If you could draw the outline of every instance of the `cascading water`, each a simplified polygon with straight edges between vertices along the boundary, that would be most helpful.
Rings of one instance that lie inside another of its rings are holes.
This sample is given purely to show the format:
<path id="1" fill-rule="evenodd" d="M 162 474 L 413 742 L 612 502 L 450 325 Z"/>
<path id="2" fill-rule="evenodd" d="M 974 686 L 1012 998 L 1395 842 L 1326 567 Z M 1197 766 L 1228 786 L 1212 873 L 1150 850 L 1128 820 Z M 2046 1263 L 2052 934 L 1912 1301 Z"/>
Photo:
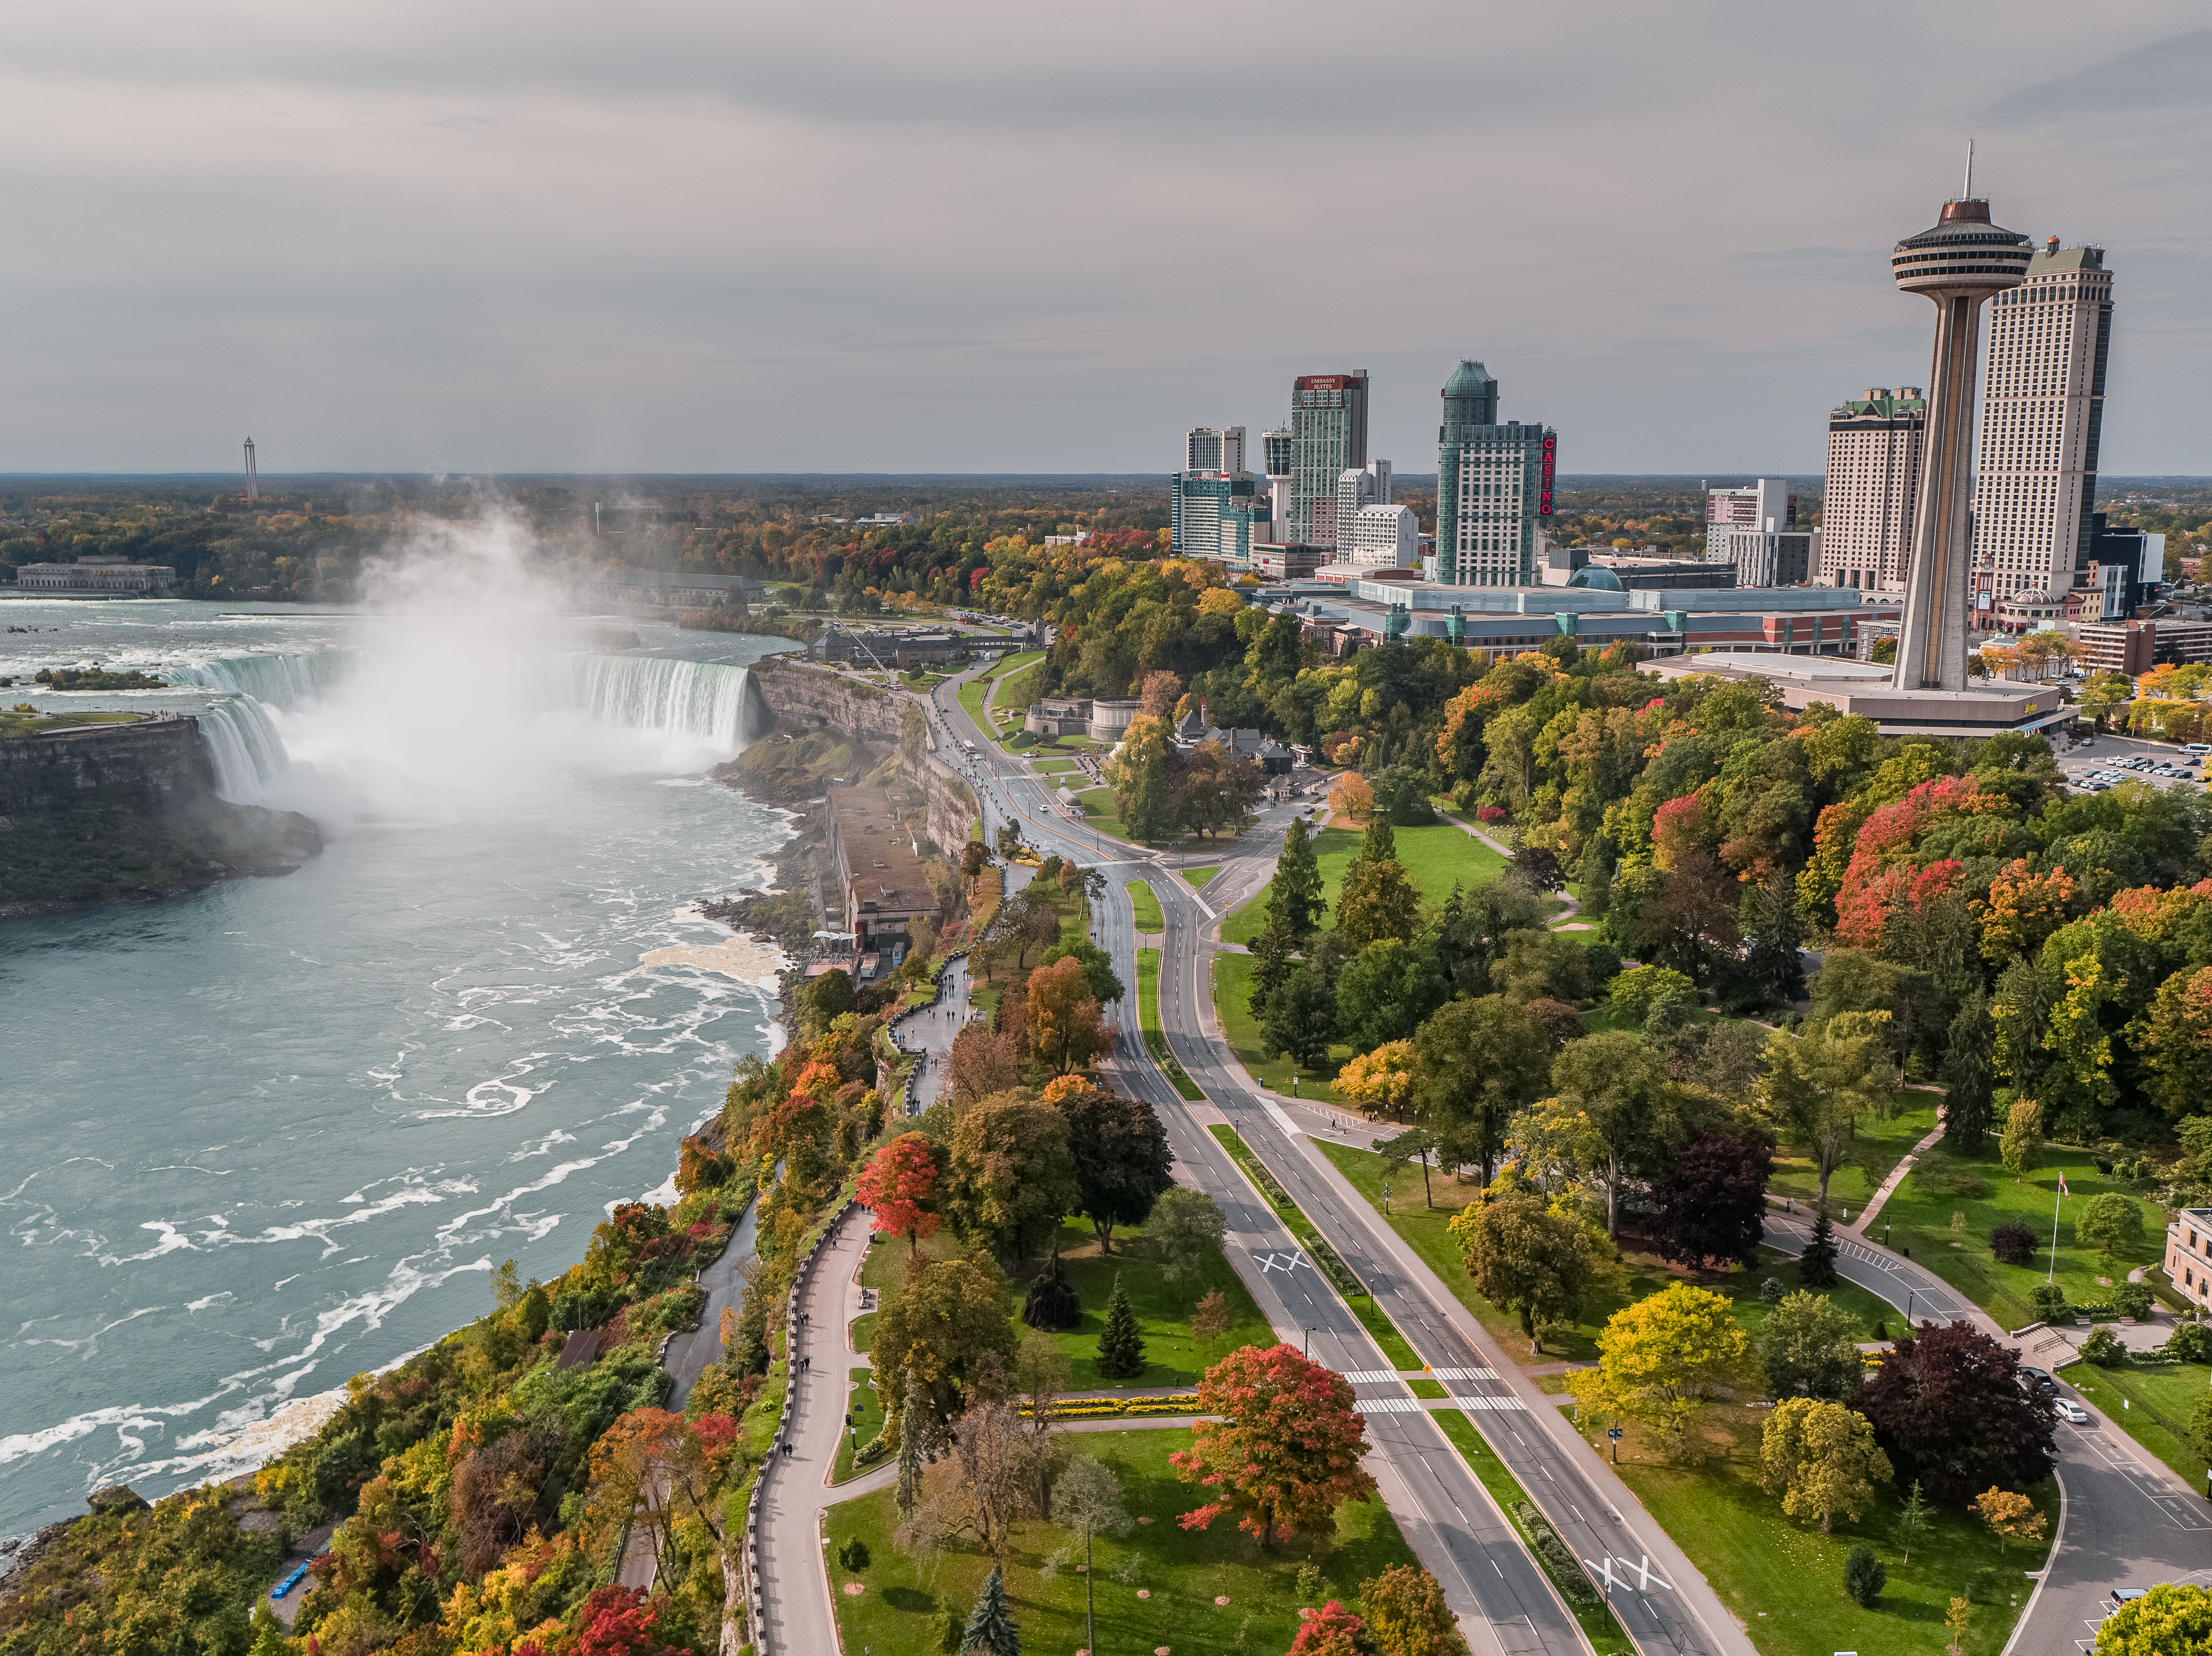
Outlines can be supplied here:
<path id="1" fill-rule="evenodd" d="M 290 761 L 283 741 L 263 702 L 242 694 L 219 700 L 198 714 L 198 726 L 216 773 L 217 793 L 225 799 L 241 804 L 258 802 L 270 785 L 289 767 Z"/>
<path id="2" fill-rule="evenodd" d="M 575 658 L 575 676 L 569 688 L 574 710 L 600 722 L 659 735 L 702 738 L 735 753 L 744 745 L 745 667 L 723 664 L 645 657 L 588 655 Z"/>
<path id="3" fill-rule="evenodd" d="M 342 682 L 358 658 L 354 652 L 319 651 L 297 653 L 258 653 L 222 658 L 176 668 L 179 679 L 212 688 L 244 694 L 271 707 L 293 708 L 319 699 Z"/>

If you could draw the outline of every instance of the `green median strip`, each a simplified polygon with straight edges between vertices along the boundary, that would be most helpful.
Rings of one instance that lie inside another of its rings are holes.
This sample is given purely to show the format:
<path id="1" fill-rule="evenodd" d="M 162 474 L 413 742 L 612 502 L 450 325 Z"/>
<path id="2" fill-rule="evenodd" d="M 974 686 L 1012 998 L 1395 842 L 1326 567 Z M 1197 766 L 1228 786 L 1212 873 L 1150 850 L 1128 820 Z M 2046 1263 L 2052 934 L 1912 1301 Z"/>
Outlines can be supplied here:
<path id="1" fill-rule="evenodd" d="M 1156 933 L 1164 931 L 1164 916 L 1157 898 L 1148 884 L 1141 880 L 1126 883 L 1125 888 L 1132 903 L 1136 930 L 1140 932 Z"/>
<path id="2" fill-rule="evenodd" d="M 1422 1361 L 1376 1302 L 1370 1292 L 1316 1228 L 1273 1174 L 1232 1128 L 1218 1124 L 1210 1129 L 1303 1247 L 1316 1268 L 1331 1283 L 1395 1369 L 1419 1369 Z"/>
<path id="3" fill-rule="evenodd" d="M 1220 866 L 1195 869 L 1188 869 L 1182 870 L 1183 879 L 1194 889 L 1202 889 L 1209 881 L 1223 871 Z"/>
<path id="4" fill-rule="evenodd" d="M 1137 970 L 1140 1025 L 1147 1052 L 1184 1101 L 1197 1102 L 1206 1101 L 1206 1095 L 1194 1083 L 1170 1052 L 1158 1019 L 1158 981 L 1161 967 L 1161 950 L 1149 948 L 1137 950 Z"/>
<path id="5" fill-rule="evenodd" d="M 880 1405 L 873 1384 L 873 1371 L 866 1367 L 848 1369 L 848 1427 L 841 1441 L 833 1467 L 831 1483 L 841 1483 L 882 1462 L 884 1453 L 878 1441 L 884 1424 Z M 856 1451 L 866 1450 L 874 1444 L 878 1452 L 867 1462 L 859 1464 Z"/>
<path id="6" fill-rule="evenodd" d="M 1470 1417 L 1457 1410 L 1434 1410 L 1430 1415 L 1506 1517 L 1528 1550 L 1565 1600 L 1598 1656 L 1625 1656 L 1635 1650 L 1595 1583 L 1572 1552 L 1543 1518 L 1516 1477 L 1484 1441 Z"/>

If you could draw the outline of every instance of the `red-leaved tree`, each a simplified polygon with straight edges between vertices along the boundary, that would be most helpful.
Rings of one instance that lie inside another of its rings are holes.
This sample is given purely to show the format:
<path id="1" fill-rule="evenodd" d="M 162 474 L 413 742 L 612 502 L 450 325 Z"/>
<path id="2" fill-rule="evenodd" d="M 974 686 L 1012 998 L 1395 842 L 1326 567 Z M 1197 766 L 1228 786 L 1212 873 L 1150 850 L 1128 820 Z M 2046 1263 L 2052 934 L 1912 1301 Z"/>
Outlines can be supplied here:
<path id="1" fill-rule="evenodd" d="M 941 1217 L 933 1210 L 939 1174 L 930 1139 L 921 1132 L 908 1132 L 884 1146 L 863 1169 L 855 1186 L 858 1198 L 873 1215 L 872 1228 L 880 1233 L 908 1236 L 911 1254 L 918 1253 L 919 1240 L 934 1234 L 940 1228 Z"/>
<path id="2" fill-rule="evenodd" d="M 664 1643 L 653 1631 L 659 1612 L 641 1589 L 605 1585 L 593 1589 L 586 1598 L 580 1616 L 575 1656 L 689 1656 Z"/>
<path id="3" fill-rule="evenodd" d="M 1380 1648 L 1362 1618 L 1335 1600 L 1332 1600 L 1304 1617 L 1287 1656 L 1376 1656 Z"/>
<path id="4" fill-rule="evenodd" d="M 1240 1526 L 1269 1547 L 1278 1535 L 1327 1523 L 1344 1501 L 1366 1499 L 1377 1490 L 1374 1478 L 1358 1464 L 1364 1447 L 1364 1420 L 1355 1411 L 1352 1388 L 1341 1376 L 1284 1343 L 1269 1349 L 1242 1348 L 1207 1371 L 1199 1388 L 1200 1412 L 1222 1418 L 1194 1427 L 1192 1447 L 1170 1457 L 1181 1478 L 1213 1491 L 1212 1500 L 1180 1519 L 1185 1529 L 1204 1529 L 1224 1512 L 1237 1514 Z"/>

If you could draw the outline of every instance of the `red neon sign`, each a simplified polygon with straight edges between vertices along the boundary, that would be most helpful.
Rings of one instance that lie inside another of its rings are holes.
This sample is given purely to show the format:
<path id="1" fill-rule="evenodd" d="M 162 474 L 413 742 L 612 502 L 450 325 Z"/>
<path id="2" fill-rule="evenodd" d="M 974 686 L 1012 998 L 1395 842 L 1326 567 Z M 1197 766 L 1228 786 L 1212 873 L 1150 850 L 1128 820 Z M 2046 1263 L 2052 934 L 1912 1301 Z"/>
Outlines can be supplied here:
<path id="1" fill-rule="evenodd" d="M 1538 513 L 1540 518 L 1553 515 L 1556 458 L 1556 436 L 1547 435 L 1542 441 L 1542 475 Z"/>

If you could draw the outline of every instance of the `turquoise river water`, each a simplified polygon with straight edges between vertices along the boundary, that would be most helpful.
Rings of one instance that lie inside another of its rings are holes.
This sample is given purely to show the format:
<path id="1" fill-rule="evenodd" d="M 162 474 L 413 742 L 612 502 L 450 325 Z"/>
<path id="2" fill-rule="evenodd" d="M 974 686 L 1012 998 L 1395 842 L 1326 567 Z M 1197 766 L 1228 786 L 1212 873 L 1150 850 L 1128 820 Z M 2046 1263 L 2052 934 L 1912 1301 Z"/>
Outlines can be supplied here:
<path id="1" fill-rule="evenodd" d="M 349 1374 L 389 1364 L 489 1308 L 488 1269 L 511 1256 L 528 1277 L 565 1269 L 609 1207 L 665 1186 L 682 1137 L 717 1106 L 735 1059 L 773 1046 L 773 954 L 690 912 L 693 901 L 763 881 L 761 857 L 788 836 L 784 817 L 704 775 L 742 747 L 743 668 L 775 645 L 632 622 L 643 648 L 595 651 L 572 622 L 440 606 L 414 592 L 394 614 L 321 616 L 183 602 L 0 604 L 0 674 L 91 661 L 156 672 L 179 688 L 110 696 L 3 694 L 45 706 L 173 707 L 198 713 L 226 796 L 306 810 L 330 837 L 326 851 L 292 877 L 235 881 L 188 897 L 0 924 L 0 1536 L 78 1511 L 89 1489 L 124 1480 L 149 1498 L 251 1464 L 314 1422 Z"/>

